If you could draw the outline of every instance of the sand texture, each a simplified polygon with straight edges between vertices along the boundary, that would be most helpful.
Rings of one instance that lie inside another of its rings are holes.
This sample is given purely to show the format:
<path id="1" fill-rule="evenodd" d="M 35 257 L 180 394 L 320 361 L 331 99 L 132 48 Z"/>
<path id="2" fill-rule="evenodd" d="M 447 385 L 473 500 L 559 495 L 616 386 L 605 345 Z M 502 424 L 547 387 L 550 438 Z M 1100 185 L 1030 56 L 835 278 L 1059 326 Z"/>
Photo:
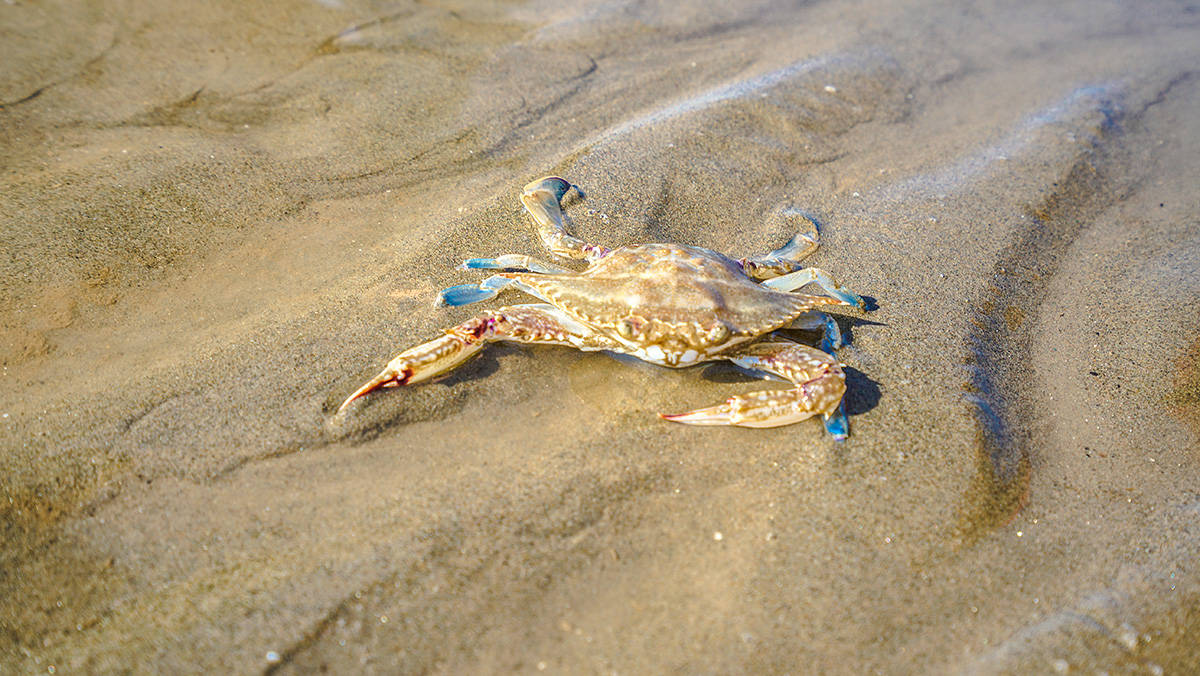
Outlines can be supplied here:
<path id="1" fill-rule="evenodd" d="M 0 673 L 720 673 L 1200 673 L 1200 6 L 1192 2 L 739 2 L 718 8 L 702 2 L 216 2 L 7 0 L 0 14 Z M 395 354 L 490 306 L 435 308 L 437 290 L 484 276 L 455 268 L 462 259 L 517 252 L 548 259 L 516 199 L 522 185 L 544 174 L 564 175 L 587 193 L 566 207 L 574 231 L 608 247 L 658 240 L 709 247 L 738 258 L 780 247 L 811 213 L 822 226 L 822 248 L 809 260 L 875 301 L 873 312 L 841 312 L 852 438 L 835 444 L 815 420 L 770 430 L 686 427 L 658 419 L 764 386 L 724 363 L 673 371 L 602 353 L 498 345 L 440 382 L 371 395 L 337 418 L 335 407 Z"/>

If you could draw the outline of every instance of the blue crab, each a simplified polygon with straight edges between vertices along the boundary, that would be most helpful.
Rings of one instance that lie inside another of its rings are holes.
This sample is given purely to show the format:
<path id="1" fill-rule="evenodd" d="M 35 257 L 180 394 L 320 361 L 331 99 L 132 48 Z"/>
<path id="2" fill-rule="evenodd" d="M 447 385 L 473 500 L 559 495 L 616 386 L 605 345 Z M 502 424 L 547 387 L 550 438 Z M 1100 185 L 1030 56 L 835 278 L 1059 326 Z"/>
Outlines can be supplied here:
<path id="1" fill-rule="evenodd" d="M 661 418 L 686 424 L 772 427 L 794 423 L 819 414 L 836 440 L 848 436 L 848 426 L 841 404 L 846 387 L 842 365 L 831 353 L 842 341 L 835 322 L 816 308 L 827 306 L 864 306 L 864 300 L 818 269 L 801 267 L 798 262 L 818 247 L 815 225 L 810 234 L 798 234 L 782 248 L 762 256 L 736 260 L 706 249 L 676 244 L 640 244 L 610 249 L 573 237 L 564 226 L 561 201 L 574 186 L 560 177 L 546 177 L 526 185 L 520 200 L 533 219 L 546 249 L 559 256 L 587 261 L 588 269 L 578 272 L 517 254 L 465 261 L 465 268 L 500 270 L 480 283 L 455 286 L 441 292 L 442 304 L 461 305 L 491 299 L 508 287 L 544 301 L 489 310 L 446 331 L 444 335 L 398 354 L 378 375 L 345 399 L 337 414 L 357 399 L 377 389 L 420 383 L 457 367 L 492 341 L 571 346 L 584 351 L 608 350 L 667 367 L 684 367 L 715 360 L 728 360 L 745 369 L 773 374 L 790 382 L 793 387 L 734 396 L 719 405 Z M 786 327 L 825 330 L 820 349 L 788 340 L 772 332 Z M 829 296 L 793 293 L 797 289 L 815 281 Z"/>

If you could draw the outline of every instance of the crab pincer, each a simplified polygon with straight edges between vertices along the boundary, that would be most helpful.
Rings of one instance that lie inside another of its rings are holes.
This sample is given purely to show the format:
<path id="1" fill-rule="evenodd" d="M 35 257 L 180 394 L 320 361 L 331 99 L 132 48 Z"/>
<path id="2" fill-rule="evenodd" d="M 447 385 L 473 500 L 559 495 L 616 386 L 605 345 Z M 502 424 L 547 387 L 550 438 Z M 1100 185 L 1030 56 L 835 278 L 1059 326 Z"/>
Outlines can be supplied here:
<path id="1" fill-rule="evenodd" d="M 675 415 L 659 414 L 662 419 L 693 425 L 725 425 L 766 428 L 791 424 L 819 414 L 823 416 L 827 430 L 837 441 L 846 438 L 848 430 L 841 404 L 846 388 L 842 365 L 830 354 L 803 344 L 779 341 L 754 343 L 738 353 L 729 356 L 730 361 L 747 370 L 768 372 L 782 377 L 796 385 L 791 389 L 758 391 L 731 397 L 724 403 Z"/>
<path id="2" fill-rule="evenodd" d="M 380 373 L 353 393 L 341 404 L 336 413 L 340 414 L 355 400 L 378 389 L 414 384 L 427 380 L 455 367 L 481 348 L 481 343 L 471 350 L 471 343 L 452 330 L 442 337 L 422 344 L 403 352 L 390 361 Z"/>

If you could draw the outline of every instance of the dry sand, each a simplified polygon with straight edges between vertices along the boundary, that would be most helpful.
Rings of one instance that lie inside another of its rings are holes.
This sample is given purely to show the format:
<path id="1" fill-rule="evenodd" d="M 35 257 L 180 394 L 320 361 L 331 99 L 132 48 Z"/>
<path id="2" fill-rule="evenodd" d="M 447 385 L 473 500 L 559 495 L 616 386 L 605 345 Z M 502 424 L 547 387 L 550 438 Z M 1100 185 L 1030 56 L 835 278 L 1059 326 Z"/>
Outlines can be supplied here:
<path id="1" fill-rule="evenodd" d="M 0 671 L 6 673 L 253 672 L 864 673 L 1196 673 L 1200 668 L 1200 308 L 1200 10 L 1191 2 L 748 2 L 717 10 L 704 3 L 63 2 L 0 2 Z M 526 181 L 556 172 L 588 191 L 567 210 L 578 232 L 605 245 L 674 240 L 743 256 L 777 247 L 796 229 L 795 209 L 817 215 L 824 232 L 814 263 L 878 302 L 874 313 L 846 315 L 852 438 L 837 445 L 813 421 L 773 430 L 690 428 L 656 419 L 762 385 L 723 365 L 676 371 L 565 349 L 497 346 L 443 382 L 368 397 L 339 422 L 331 410 L 395 353 L 469 316 L 476 308 L 435 309 L 436 290 L 480 276 L 454 268 L 464 257 L 542 252 L 514 197 Z"/>

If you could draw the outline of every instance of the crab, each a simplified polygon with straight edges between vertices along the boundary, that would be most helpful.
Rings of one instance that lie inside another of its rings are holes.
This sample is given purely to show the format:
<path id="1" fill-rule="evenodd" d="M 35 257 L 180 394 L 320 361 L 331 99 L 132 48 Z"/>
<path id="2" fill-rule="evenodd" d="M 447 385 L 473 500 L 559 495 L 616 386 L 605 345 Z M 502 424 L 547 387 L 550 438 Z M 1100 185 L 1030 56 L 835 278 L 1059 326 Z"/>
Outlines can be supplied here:
<path id="1" fill-rule="evenodd" d="M 491 299 L 506 289 L 518 289 L 542 301 L 492 309 L 445 331 L 444 335 L 401 352 L 375 377 L 351 394 L 336 412 L 339 416 L 352 402 L 377 389 L 421 383 L 458 367 L 492 341 L 570 346 L 585 351 L 608 351 L 629 355 L 657 365 L 676 368 L 725 359 L 747 370 L 774 375 L 790 382 L 793 387 L 732 396 L 724 403 L 662 418 L 683 424 L 775 427 L 822 415 L 827 431 L 838 441 L 848 436 L 848 424 L 841 403 L 846 386 L 843 366 L 832 353 L 843 343 L 836 322 L 817 309 L 826 306 L 865 307 L 863 299 L 817 268 L 802 268 L 799 263 L 819 246 L 814 222 L 810 233 L 799 233 L 784 246 L 766 255 L 736 260 L 705 248 L 667 243 L 638 244 L 611 249 L 572 236 L 563 222 L 562 199 L 574 186 L 560 177 L 546 177 L 526 185 L 520 198 L 546 248 L 555 255 L 588 262 L 587 270 L 578 272 L 518 254 L 466 260 L 464 268 L 500 271 L 480 283 L 454 286 L 441 292 L 440 303 L 455 306 Z M 774 331 L 788 327 L 824 331 L 820 349 L 787 339 Z M 809 283 L 820 285 L 828 295 L 810 295 L 794 292 Z"/>

